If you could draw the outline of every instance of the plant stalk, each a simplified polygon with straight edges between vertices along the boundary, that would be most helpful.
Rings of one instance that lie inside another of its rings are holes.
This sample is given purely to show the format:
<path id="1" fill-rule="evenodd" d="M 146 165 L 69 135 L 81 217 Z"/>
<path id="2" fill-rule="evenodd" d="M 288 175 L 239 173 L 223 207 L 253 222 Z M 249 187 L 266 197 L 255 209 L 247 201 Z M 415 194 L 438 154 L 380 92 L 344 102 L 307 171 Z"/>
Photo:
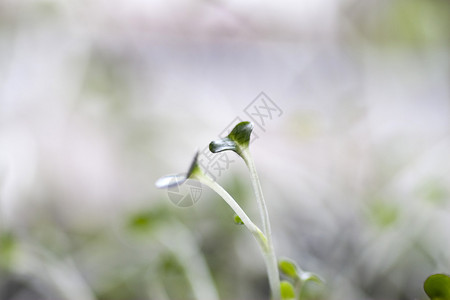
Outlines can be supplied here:
<path id="1" fill-rule="evenodd" d="M 267 238 L 267 236 L 255 225 L 230 194 L 217 183 L 205 175 L 196 175 L 195 179 L 209 187 L 225 200 L 226 202 L 239 217 L 258 243 L 261 249 L 265 262 L 273 300 L 279 300 L 281 296 L 279 275 L 277 262 L 273 247 Z"/>
<path id="2" fill-rule="evenodd" d="M 213 190 L 221 197 L 225 200 L 225 201 L 231 208 L 239 217 L 247 228 L 257 241 L 263 253 L 266 253 L 268 248 L 267 239 L 263 233 L 251 220 L 248 216 L 230 194 L 221 186 L 206 175 L 200 176 L 194 176 L 200 183 L 204 184 L 209 187 Z"/>
<path id="3" fill-rule="evenodd" d="M 263 231 L 267 239 L 267 254 L 266 265 L 268 270 L 269 280 L 270 285 L 272 292 L 272 298 L 276 300 L 280 299 L 281 295 L 280 288 L 280 283 L 278 265 L 273 244 L 270 223 L 269 216 L 266 204 L 264 198 L 261 186 L 254 162 L 248 149 L 248 148 L 241 152 L 241 156 L 244 160 L 250 172 L 252 184 L 258 205 L 263 226 Z"/>

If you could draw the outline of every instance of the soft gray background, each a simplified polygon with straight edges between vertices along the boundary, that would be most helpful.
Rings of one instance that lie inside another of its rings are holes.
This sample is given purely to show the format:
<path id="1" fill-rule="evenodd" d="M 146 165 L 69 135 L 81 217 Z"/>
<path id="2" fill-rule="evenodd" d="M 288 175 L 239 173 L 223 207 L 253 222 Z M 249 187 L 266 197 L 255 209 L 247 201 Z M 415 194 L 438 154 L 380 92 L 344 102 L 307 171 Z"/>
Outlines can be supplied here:
<path id="1" fill-rule="evenodd" d="M 449 1 L 402 0 L 382 1 L 327 0 L 270 2 L 266 1 L 112 1 L 0 0 L 0 252 L 0 299 L 211 299 L 217 291 L 221 299 L 269 299 L 263 260 L 248 232 L 232 224 L 232 212 L 216 195 L 204 188 L 200 201 L 190 208 L 178 208 L 169 201 L 166 191 L 156 190 L 153 182 L 163 174 L 184 172 L 197 149 L 202 149 L 236 118 L 247 119 L 244 110 L 263 90 L 284 112 L 267 121 L 266 131 L 257 130 L 258 138 L 251 146 L 270 211 L 277 254 L 295 259 L 305 269 L 320 274 L 327 282 L 327 299 L 427 299 L 421 288 L 425 277 L 436 272 L 450 273 L 450 196 Z M 230 154 L 235 163 L 218 179 L 257 220 L 258 215 L 252 198 L 248 174 L 237 156 Z M 147 211 L 147 231 L 137 235 L 126 228 L 130 218 Z"/>

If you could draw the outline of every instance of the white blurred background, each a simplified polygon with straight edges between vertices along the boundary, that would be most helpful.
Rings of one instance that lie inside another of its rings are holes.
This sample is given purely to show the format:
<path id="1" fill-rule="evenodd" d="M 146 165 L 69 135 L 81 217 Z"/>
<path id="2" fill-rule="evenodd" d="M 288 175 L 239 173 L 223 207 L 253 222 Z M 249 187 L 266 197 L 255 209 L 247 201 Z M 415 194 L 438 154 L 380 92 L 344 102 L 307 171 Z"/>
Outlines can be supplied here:
<path id="1" fill-rule="evenodd" d="M 304 296 L 313 299 L 427 299 L 421 287 L 427 275 L 439 272 L 450 273 L 450 58 L 450 2 L 441 0 L 322 1 L 124 1 L 0 0 L 0 299 L 214 299 L 269 299 L 269 294 L 263 261 L 254 242 L 245 230 L 232 224 L 232 211 L 213 193 L 204 188 L 200 201 L 188 208 L 175 207 L 165 191 L 154 188 L 154 181 L 164 174 L 184 172 L 197 149 L 202 150 L 237 118 L 247 120 L 246 108 L 263 91 L 283 112 L 266 119 L 264 130 L 255 126 L 258 137 L 251 146 L 269 208 L 277 254 L 296 260 L 302 268 L 320 274 L 326 281 L 326 291 Z M 258 216 L 252 197 L 248 175 L 238 156 L 229 155 L 235 162 L 217 180 L 236 197 L 256 220 Z"/>

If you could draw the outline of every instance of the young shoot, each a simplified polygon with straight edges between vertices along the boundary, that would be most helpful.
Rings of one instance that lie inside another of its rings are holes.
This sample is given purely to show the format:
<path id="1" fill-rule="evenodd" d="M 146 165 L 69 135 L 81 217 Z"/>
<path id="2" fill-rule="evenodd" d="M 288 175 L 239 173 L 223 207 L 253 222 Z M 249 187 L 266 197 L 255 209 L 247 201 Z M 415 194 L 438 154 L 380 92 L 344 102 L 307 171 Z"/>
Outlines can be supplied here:
<path id="1" fill-rule="evenodd" d="M 156 181 L 155 185 L 159 188 L 170 188 L 184 183 L 188 179 L 194 179 L 207 186 L 221 196 L 234 212 L 242 223 L 244 224 L 257 241 L 261 248 L 266 252 L 267 246 L 267 239 L 263 233 L 252 221 L 231 195 L 227 192 L 216 182 L 204 173 L 200 168 L 198 164 L 198 152 L 197 152 L 187 173 L 169 175 L 162 177 Z"/>
<path id="2" fill-rule="evenodd" d="M 236 152 L 245 162 L 250 172 L 253 189 L 254 190 L 263 227 L 263 231 L 267 239 L 267 252 L 264 253 L 264 256 L 273 298 L 276 299 L 280 297 L 280 283 L 279 274 L 275 252 L 272 240 L 271 230 L 269 216 L 266 204 L 263 195 L 260 183 L 252 157 L 249 151 L 250 140 L 253 129 L 253 124 L 249 122 L 241 122 L 235 126 L 228 136 L 222 139 L 211 142 L 209 146 L 210 152 L 217 153 L 230 150 Z"/>
<path id="3" fill-rule="evenodd" d="M 241 122 L 235 126 L 228 136 L 222 139 L 211 142 L 209 146 L 210 151 L 214 153 L 231 150 L 237 153 L 245 162 L 249 170 L 251 180 L 261 219 L 262 226 L 262 230 L 252 221 L 231 195 L 227 192 L 216 182 L 204 173 L 199 166 L 198 161 L 198 152 L 195 156 L 191 164 L 187 173 L 164 176 L 156 181 L 157 188 L 170 188 L 182 184 L 189 179 L 194 179 L 214 190 L 230 207 L 235 212 L 234 221 L 236 224 L 243 225 L 247 228 L 256 240 L 263 255 L 267 271 L 272 297 L 273 300 L 287 299 L 296 299 L 300 294 L 299 288 L 301 283 L 311 280 L 316 280 L 320 281 L 319 277 L 311 273 L 301 271 L 293 262 L 283 261 L 277 262 L 272 239 L 269 215 L 262 191 L 256 168 L 249 150 L 250 141 L 253 125 L 249 122 Z M 279 267 L 282 272 L 290 281 L 284 280 L 280 282 Z"/>

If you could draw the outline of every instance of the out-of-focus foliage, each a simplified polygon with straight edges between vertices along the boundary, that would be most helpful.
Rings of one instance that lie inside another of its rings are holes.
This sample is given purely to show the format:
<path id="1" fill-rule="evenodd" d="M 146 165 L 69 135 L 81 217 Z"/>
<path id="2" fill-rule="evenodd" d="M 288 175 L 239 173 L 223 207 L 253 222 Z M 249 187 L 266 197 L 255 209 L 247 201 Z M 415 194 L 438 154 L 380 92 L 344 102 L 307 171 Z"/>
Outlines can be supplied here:
<path id="1" fill-rule="evenodd" d="M 281 296 L 283 300 L 292 299 L 296 299 L 294 289 L 291 283 L 287 281 L 281 281 Z"/>
<path id="2" fill-rule="evenodd" d="M 450 278 L 448 275 L 442 274 L 434 274 L 427 278 L 424 284 L 424 289 L 428 296 L 432 299 L 450 299 Z"/>

